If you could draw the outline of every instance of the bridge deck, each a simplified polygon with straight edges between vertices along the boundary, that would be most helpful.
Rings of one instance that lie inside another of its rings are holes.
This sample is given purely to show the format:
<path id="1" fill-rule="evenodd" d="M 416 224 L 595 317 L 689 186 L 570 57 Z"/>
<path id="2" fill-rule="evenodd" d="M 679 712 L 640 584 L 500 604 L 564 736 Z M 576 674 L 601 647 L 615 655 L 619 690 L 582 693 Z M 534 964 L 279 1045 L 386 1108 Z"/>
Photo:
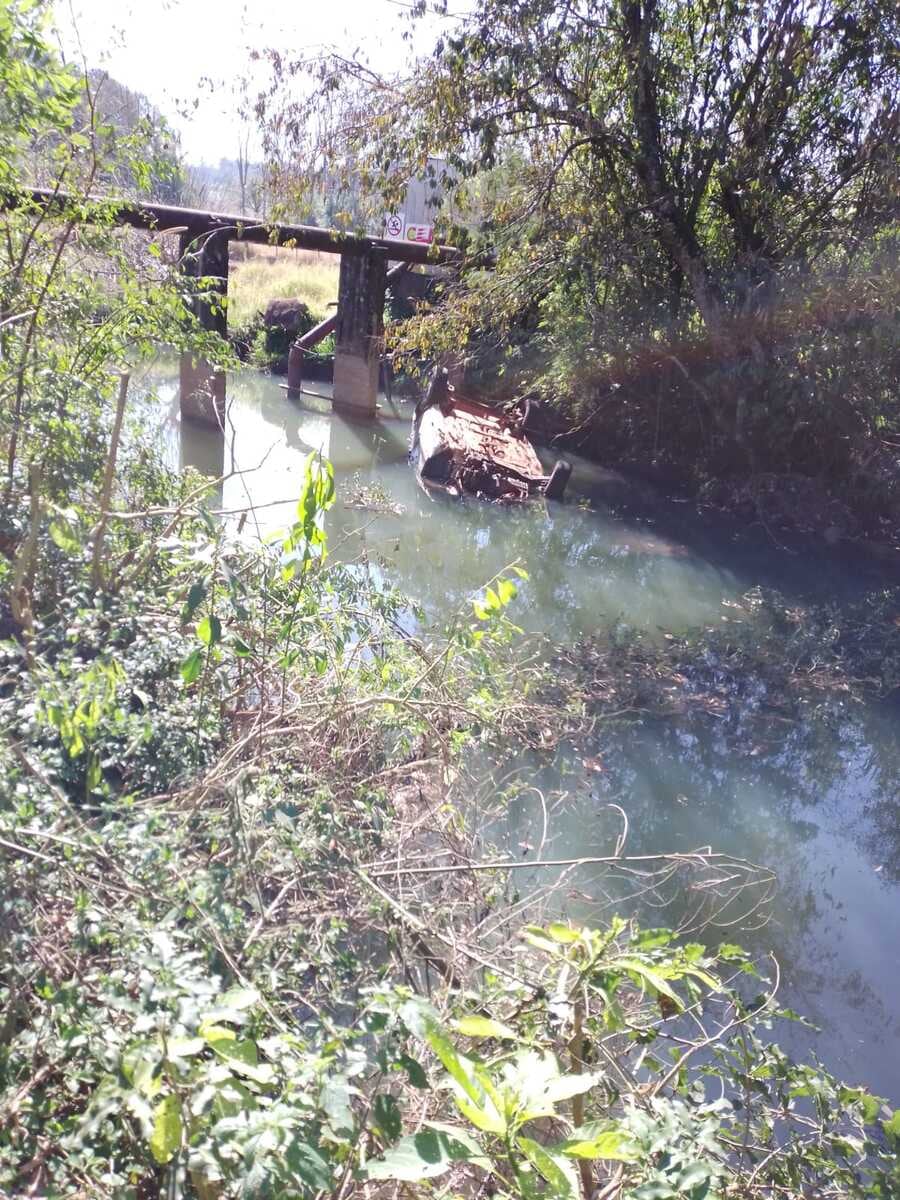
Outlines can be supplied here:
<path id="1" fill-rule="evenodd" d="M 320 227 L 268 221 L 258 217 L 219 213 L 143 201 L 104 196 L 76 197 L 49 189 L 33 189 L 29 192 L 0 197 L 0 208 L 20 207 L 29 200 L 49 210 L 65 211 L 73 205 L 86 210 L 81 219 L 90 221 L 90 205 L 94 204 L 118 223 L 152 231 L 178 231 L 193 238 L 213 234 L 225 234 L 231 240 L 271 245 L 288 245 L 300 248 L 338 254 L 358 252 L 364 253 L 374 247 L 384 249 L 393 261 L 411 263 L 440 263 L 452 261 L 460 256 L 454 247 L 442 245 L 429 246 L 369 237 Z"/>

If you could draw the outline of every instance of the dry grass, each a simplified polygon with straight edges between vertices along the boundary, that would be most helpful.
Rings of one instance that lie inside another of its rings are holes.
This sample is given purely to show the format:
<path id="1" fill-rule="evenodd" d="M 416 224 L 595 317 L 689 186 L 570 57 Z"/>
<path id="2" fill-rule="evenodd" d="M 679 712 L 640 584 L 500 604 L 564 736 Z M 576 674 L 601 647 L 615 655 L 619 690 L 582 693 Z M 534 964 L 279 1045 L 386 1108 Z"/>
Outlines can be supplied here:
<path id="1" fill-rule="evenodd" d="M 319 320 L 333 312 L 328 306 L 338 298 L 339 256 L 319 252 L 250 245 L 240 247 L 232 246 L 229 285 L 229 324 L 232 330 L 245 324 L 272 299 L 300 297 Z"/>

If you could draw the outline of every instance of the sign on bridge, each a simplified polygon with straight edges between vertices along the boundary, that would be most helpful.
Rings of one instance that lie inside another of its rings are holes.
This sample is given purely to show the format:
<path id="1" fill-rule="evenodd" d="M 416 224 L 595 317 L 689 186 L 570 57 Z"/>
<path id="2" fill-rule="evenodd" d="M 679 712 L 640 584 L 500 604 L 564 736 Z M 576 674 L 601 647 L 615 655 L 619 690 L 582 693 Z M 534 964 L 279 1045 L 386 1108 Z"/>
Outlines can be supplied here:
<path id="1" fill-rule="evenodd" d="M 423 245 L 431 245 L 434 240 L 434 228 L 431 224 L 407 222 L 403 214 L 389 214 L 385 220 L 383 237 L 387 240 L 398 241 Z"/>
<path id="2" fill-rule="evenodd" d="M 409 242 L 428 245 L 432 244 L 434 237 L 434 229 L 433 225 L 427 224 L 407 224 L 405 229 L 404 240 Z"/>
<path id="3" fill-rule="evenodd" d="M 405 222 L 403 216 L 398 214 L 391 214 L 386 217 L 383 237 L 386 239 L 393 240 L 402 240 L 404 231 Z"/>

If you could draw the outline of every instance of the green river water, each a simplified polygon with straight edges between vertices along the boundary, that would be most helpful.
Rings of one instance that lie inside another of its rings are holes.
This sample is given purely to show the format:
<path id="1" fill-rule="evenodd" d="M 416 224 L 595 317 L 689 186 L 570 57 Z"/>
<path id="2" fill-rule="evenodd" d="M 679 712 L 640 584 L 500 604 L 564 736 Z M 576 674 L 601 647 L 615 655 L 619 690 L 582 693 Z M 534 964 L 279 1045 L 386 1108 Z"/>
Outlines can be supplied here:
<path id="1" fill-rule="evenodd" d="M 290 520 L 305 454 L 317 449 L 333 461 L 340 500 L 328 518 L 330 539 L 369 524 L 362 536 L 372 557 L 383 556 L 394 581 L 438 620 L 471 597 L 500 569 L 517 559 L 529 570 L 512 614 L 517 623 L 565 645 L 618 619 L 655 634 L 729 619 L 728 603 L 757 585 L 777 588 L 788 600 L 852 599 L 870 589 L 898 582 L 860 554 L 810 541 L 780 547 L 766 534 L 654 494 L 647 486 L 577 458 L 566 503 L 515 511 L 476 503 L 434 503 L 418 489 L 406 457 L 410 406 L 385 407 L 381 421 L 364 426 L 333 415 L 326 400 L 289 401 L 278 379 L 247 370 L 229 378 L 227 436 L 179 420 L 178 364 L 162 362 L 145 370 L 141 385 L 158 398 L 148 409 L 170 461 L 216 475 L 238 469 L 222 486 L 222 507 L 241 511 L 251 504 L 261 533 L 281 528 Z M 848 708 L 846 716 L 827 728 L 799 725 L 771 744 L 738 739 L 718 721 L 640 720 L 612 727 L 597 737 L 602 772 L 565 753 L 551 766 L 535 763 L 534 783 L 554 800 L 544 856 L 609 855 L 621 824 L 610 803 L 628 812 L 630 854 L 713 847 L 764 864 L 778 874 L 778 893 L 766 928 L 728 930 L 728 939 L 774 952 L 782 969 L 781 999 L 820 1026 L 818 1035 L 790 1027 L 778 1039 L 796 1049 L 813 1050 L 835 1073 L 900 1103 L 900 758 L 896 707 L 873 705 Z M 515 853 L 542 840 L 544 811 L 526 798 L 514 803 L 493 836 Z M 340 503 L 358 485 L 377 485 L 403 513 L 376 519 Z M 571 916 L 590 916 L 590 876 L 582 872 L 566 897 Z"/>

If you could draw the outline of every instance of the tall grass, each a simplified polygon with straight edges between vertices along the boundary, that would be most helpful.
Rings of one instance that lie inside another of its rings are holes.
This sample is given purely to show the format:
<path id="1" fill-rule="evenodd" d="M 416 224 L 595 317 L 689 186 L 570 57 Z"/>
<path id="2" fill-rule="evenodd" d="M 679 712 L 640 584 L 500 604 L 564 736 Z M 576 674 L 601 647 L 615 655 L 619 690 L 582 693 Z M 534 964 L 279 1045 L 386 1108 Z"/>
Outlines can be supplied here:
<path id="1" fill-rule="evenodd" d="M 303 300 L 319 320 L 334 310 L 327 306 L 336 301 L 338 292 L 339 256 L 312 251 L 294 250 L 277 247 L 246 245 L 239 248 L 233 246 L 229 285 L 229 326 L 234 329 L 244 326 L 273 299 L 296 298 Z"/>

